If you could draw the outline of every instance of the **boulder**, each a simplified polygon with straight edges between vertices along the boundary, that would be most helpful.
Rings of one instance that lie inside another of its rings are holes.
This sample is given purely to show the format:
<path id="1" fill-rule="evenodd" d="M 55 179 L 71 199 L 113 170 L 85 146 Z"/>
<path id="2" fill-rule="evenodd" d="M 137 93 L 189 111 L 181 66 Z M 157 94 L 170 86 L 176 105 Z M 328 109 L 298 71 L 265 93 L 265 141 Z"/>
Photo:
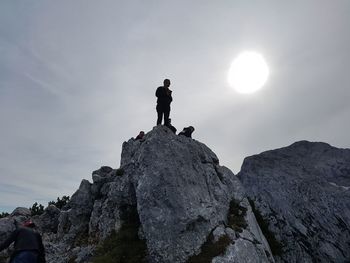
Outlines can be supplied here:
<path id="1" fill-rule="evenodd" d="M 21 216 L 25 217 L 29 217 L 31 216 L 31 212 L 30 209 L 23 207 L 18 207 L 9 215 L 12 217 Z"/>
<path id="2" fill-rule="evenodd" d="M 60 214 L 60 209 L 59 209 L 54 205 L 49 205 L 44 211 L 44 213 L 38 216 L 33 217 L 33 221 L 37 226 L 39 228 L 41 232 L 53 233 L 57 233 L 57 230 L 59 221 L 58 221 Z"/>
<path id="3" fill-rule="evenodd" d="M 192 256 L 201 255 L 202 247 L 214 229 L 223 224 L 227 224 L 230 204 L 234 199 L 236 203 L 250 207 L 248 202 L 244 197 L 244 190 L 236 176 L 229 169 L 220 166 L 218 158 L 206 145 L 190 138 L 182 136 L 177 136 L 166 127 L 157 126 L 145 136 L 145 141 L 141 142 L 129 141 L 123 144 L 121 167 L 125 172 L 125 177 L 131 181 L 135 190 L 137 209 L 140 219 L 142 232 L 146 240 L 149 256 L 151 262 L 185 262 Z M 269 247 L 262 234 L 256 235 L 251 230 L 259 228 L 254 220 L 244 225 L 247 232 L 251 233 L 255 238 L 250 244 L 258 255 L 265 255 L 261 262 L 273 262 L 273 258 L 267 256 L 265 251 L 269 251 Z M 237 232 L 230 244 L 242 239 L 241 234 Z M 250 211 L 242 216 L 242 221 L 250 217 L 255 217 Z"/>
<path id="4" fill-rule="evenodd" d="M 246 158 L 238 175 L 246 189 L 259 223 L 268 239 L 277 262 L 347 262 L 350 258 L 350 149 L 338 149 L 325 143 L 316 143 L 305 141 L 301 141 L 284 148 L 265 152 Z"/>
<path id="5" fill-rule="evenodd" d="M 33 218 L 42 232 L 47 254 L 47 262 L 93 262 L 100 256 L 99 262 L 105 262 L 106 258 L 113 261 L 163 263 L 208 262 L 249 262 L 274 262 L 270 248 L 258 225 L 241 183 L 238 179 L 228 168 L 219 165 L 219 160 L 215 153 L 204 144 L 188 137 L 176 135 L 166 127 L 159 125 L 145 135 L 144 140 L 131 140 L 123 143 L 120 169 L 103 167 L 93 172 L 92 181 L 83 180 L 78 188 L 62 211 L 53 206 L 48 207 L 42 215 Z"/>
<path id="6" fill-rule="evenodd" d="M 59 237 L 63 239 L 67 245 L 79 244 L 82 242 L 86 243 L 88 236 L 88 225 L 93 207 L 93 196 L 91 190 L 91 185 L 88 180 L 83 179 L 81 183 L 79 188 L 72 196 L 67 206 L 69 209 L 66 211 L 61 211 L 58 220 L 58 229 L 57 233 Z"/>
<path id="7" fill-rule="evenodd" d="M 1 218 L 0 221 L 0 240 L 1 242 L 5 240 L 16 228 L 14 219 L 9 217 L 5 218 Z"/>

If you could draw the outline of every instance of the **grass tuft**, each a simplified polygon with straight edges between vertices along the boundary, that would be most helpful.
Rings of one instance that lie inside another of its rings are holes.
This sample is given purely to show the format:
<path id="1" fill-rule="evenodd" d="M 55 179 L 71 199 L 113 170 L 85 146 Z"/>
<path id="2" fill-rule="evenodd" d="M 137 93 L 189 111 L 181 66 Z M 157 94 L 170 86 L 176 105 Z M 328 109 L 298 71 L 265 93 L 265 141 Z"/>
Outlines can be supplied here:
<path id="1" fill-rule="evenodd" d="M 125 171 L 121 168 L 120 168 L 116 170 L 116 176 L 123 176 L 124 172 Z"/>
<path id="2" fill-rule="evenodd" d="M 194 255 L 189 258 L 187 262 L 188 263 L 211 263 L 213 258 L 217 256 L 222 255 L 225 251 L 229 244 L 231 244 L 231 240 L 228 235 L 224 235 L 216 242 L 214 242 L 214 237 L 212 233 L 211 232 L 206 241 L 201 247 L 201 251 L 198 255 Z"/>
<path id="3" fill-rule="evenodd" d="M 230 203 L 229 211 L 228 216 L 228 226 L 232 228 L 234 230 L 238 232 L 242 232 L 248 225 L 245 219 L 247 208 L 240 206 L 239 202 L 232 200 Z"/>
<path id="4" fill-rule="evenodd" d="M 127 209 L 128 213 L 125 217 L 125 221 L 118 232 L 114 231 L 110 234 L 96 250 L 93 258 L 90 262 L 95 263 L 147 263 L 147 249 L 146 245 L 145 240 L 141 240 L 138 235 L 138 231 L 140 224 L 139 217 L 135 206 L 131 208 Z"/>

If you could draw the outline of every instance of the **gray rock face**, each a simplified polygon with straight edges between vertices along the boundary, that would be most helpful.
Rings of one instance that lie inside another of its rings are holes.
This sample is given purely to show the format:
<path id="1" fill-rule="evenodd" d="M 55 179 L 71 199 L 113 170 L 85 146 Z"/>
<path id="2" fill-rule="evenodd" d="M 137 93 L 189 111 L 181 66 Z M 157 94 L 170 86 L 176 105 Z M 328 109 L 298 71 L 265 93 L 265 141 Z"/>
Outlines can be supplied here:
<path id="1" fill-rule="evenodd" d="M 31 215 L 31 211 L 27 208 L 23 207 L 17 207 L 11 214 L 12 217 L 20 216 L 29 217 Z"/>
<path id="2" fill-rule="evenodd" d="M 58 221 L 60 214 L 61 211 L 54 205 L 49 205 L 45 210 L 43 214 L 32 218 L 33 221 L 38 227 L 41 232 L 56 233 L 57 233 L 57 230 L 59 221 Z"/>
<path id="3" fill-rule="evenodd" d="M 1 218 L 0 221 L 0 242 L 2 242 L 7 239 L 10 235 L 15 229 L 15 223 L 14 219 L 10 217 L 5 217 L 7 218 Z M 5 249 L 7 250 L 0 252 L 0 262 L 6 262 L 8 257 L 9 251 L 9 249 Z"/>
<path id="4" fill-rule="evenodd" d="M 15 224 L 14 219 L 10 218 L 11 217 L 7 217 L 5 218 L 1 218 L 0 221 L 0 240 L 4 240 L 9 236 L 11 232 L 15 230 Z"/>
<path id="5" fill-rule="evenodd" d="M 62 254 L 61 258 L 76 258 L 75 262 L 85 262 L 88 257 L 87 250 L 91 255 L 94 247 L 90 245 L 100 243 L 114 231 L 118 233 L 123 225 L 128 219 L 128 210 L 136 208 L 140 221 L 139 236 L 147 243 L 148 262 L 154 263 L 163 262 L 180 263 L 185 262 L 191 257 L 202 253 L 202 246 L 210 235 L 215 232 L 216 241 L 223 236 L 229 237 L 229 242 L 226 249 L 218 256 L 213 256 L 213 262 L 241 262 L 239 254 L 248 255 L 249 262 L 274 262 L 269 247 L 256 222 L 254 215 L 244 194 L 244 190 L 238 179 L 229 169 L 219 166 L 219 161 L 216 155 L 205 145 L 189 138 L 175 135 L 166 127 L 158 126 L 146 135 L 143 141 L 131 139 L 123 144 L 120 169 L 115 170 L 105 166 L 93 173 L 93 184 L 83 182 L 75 195 L 68 206 L 69 210 L 61 212 L 58 229 L 58 233 L 70 246 L 57 245 L 57 241 L 51 240 L 53 255 Z M 239 230 L 234 230 L 228 224 L 229 205 L 233 199 L 238 205 L 246 208 L 246 212 L 240 219 L 247 223 Z M 84 229 L 83 225 L 88 228 L 88 244 L 80 245 L 80 249 L 74 249 L 75 238 Z M 50 259 L 60 262 L 58 256 L 54 256 Z M 77 223 L 73 218 L 81 219 Z M 83 205 L 85 210 L 81 212 Z"/>
<path id="6" fill-rule="evenodd" d="M 123 223 L 124 210 L 130 207 L 136 207 L 136 200 L 134 188 L 127 175 L 123 176 L 114 176 L 113 181 L 108 181 L 100 187 L 99 198 L 95 200 L 89 223 L 89 234 L 90 238 L 98 241 L 104 239 L 111 234 L 112 231 L 118 231 Z"/>
<path id="7" fill-rule="evenodd" d="M 58 220 L 59 221 L 58 228 L 58 235 L 66 239 L 66 242 L 69 243 L 73 240 L 75 240 L 83 235 L 87 235 L 88 229 L 87 225 L 90 219 L 90 215 L 93 207 L 93 198 L 91 190 L 91 184 L 87 180 L 83 180 L 80 185 L 79 189 L 74 193 L 69 203 L 69 209 L 66 211 L 62 211 Z"/>
<path id="8" fill-rule="evenodd" d="M 174 135 L 169 129 L 162 127 L 157 127 L 147 134 L 143 142 L 130 140 L 128 143 L 124 143 L 121 162 L 121 167 L 132 179 L 133 186 L 136 196 L 137 209 L 140 217 L 142 230 L 147 243 L 151 262 L 185 262 L 190 256 L 200 253 L 202 244 L 206 241 L 209 234 L 218 226 L 227 224 L 227 217 L 230 201 L 234 199 L 244 203 L 244 192 L 237 178 L 226 168 L 220 167 L 217 156 L 205 145 L 187 137 Z M 251 242 L 254 249 L 265 255 L 264 249 L 257 246 Z M 236 240 L 241 238 L 239 234 L 233 238 Z M 263 244 L 262 240 L 257 237 L 258 242 Z M 268 262 L 267 256 L 263 262 Z M 225 262 L 219 259 L 215 262 Z"/>
<path id="9" fill-rule="evenodd" d="M 265 222 L 265 230 L 270 231 L 270 245 L 276 254 L 275 258 L 277 262 L 350 262 L 350 149 L 338 149 L 324 143 L 313 143 L 305 141 L 301 141 L 284 148 L 266 152 L 246 158 L 238 175 L 246 189 L 249 197 L 254 203 L 260 214 L 257 218 Z"/>
<path id="10" fill-rule="evenodd" d="M 17 227 L 30 218 L 31 213 L 29 209 L 27 208 L 22 207 L 18 207 L 8 216 L 0 219 L 0 242 L 1 242 L 7 238 Z"/>
<path id="11" fill-rule="evenodd" d="M 0 219 L 0 243 L 1 243 L 6 240 L 17 227 L 30 218 L 31 213 L 29 209 L 27 208 L 22 207 L 18 207 L 8 216 Z M 5 251 L 0 252 L 0 262 L 6 262 L 8 257 L 12 250 L 12 246 L 8 249 L 3 250 Z"/>
<path id="12" fill-rule="evenodd" d="M 48 208 L 42 216 L 34 218 L 38 225 L 42 224 L 46 227 L 39 227 L 43 233 L 48 262 L 62 263 L 69 262 L 91 262 L 96 246 L 102 245 L 105 239 L 122 232 L 126 225 L 134 227 L 128 234 L 135 232 L 147 247 L 146 263 L 171 263 L 202 262 L 200 257 L 207 256 L 205 262 L 211 261 L 216 263 L 233 262 L 274 262 L 270 248 L 258 225 L 241 184 L 236 176 L 227 168 L 220 166 L 217 156 L 204 144 L 184 136 L 178 136 L 163 126 L 157 126 L 151 132 L 147 133 L 142 141 L 132 139 L 124 143 L 121 158 L 121 165 L 119 169 L 113 169 L 105 166 L 92 173 L 92 183 L 83 180 L 79 188 L 64 209 L 59 211 L 53 207 Z M 208 242 L 218 249 L 211 256 L 207 257 Z"/>

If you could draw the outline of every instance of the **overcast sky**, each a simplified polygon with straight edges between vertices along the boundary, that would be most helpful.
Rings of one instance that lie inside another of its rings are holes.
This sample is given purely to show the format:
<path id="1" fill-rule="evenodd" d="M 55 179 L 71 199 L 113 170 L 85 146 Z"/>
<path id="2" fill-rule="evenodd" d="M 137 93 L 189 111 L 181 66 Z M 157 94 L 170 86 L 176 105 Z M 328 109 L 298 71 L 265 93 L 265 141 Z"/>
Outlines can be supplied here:
<path id="1" fill-rule="evenodd" d="M 349 148 L 350 114 L 350 0 L 255 1 L 206 1 L 202 0 L 160 1 L 91 1 L 83 0 L 37 1 L 3 0 L 0 5 L 0 211 L 9 211 L 18 206 L 30 206 L 36 201 L 45 205 L 59 196 L 73 194 L 83 178 L 91 180 L 91 172 L 104 164 L 118 169 L 122 143 L 138 134 L 140 130 L 150 131 L 156 122 L 156 107 L 155 89 L 162 84 L 164 77 L 172 80 L 173 99 L 171 116 L 174 126 L 179 130 L 192 124 L 196 129 L 192 137 L 208 145 L 218 156 L 221 163 L 237 174 L 245 157 L 268 150 L 286 146 L 298 140 L 323 141 L 340 148 Z M 241 51 L 253 50 L 263 55 L 270 69 L 270 76 L 264 88 L 251 95 L 237 93 L 227 84 L 227 72 L 232 61 Z"/>

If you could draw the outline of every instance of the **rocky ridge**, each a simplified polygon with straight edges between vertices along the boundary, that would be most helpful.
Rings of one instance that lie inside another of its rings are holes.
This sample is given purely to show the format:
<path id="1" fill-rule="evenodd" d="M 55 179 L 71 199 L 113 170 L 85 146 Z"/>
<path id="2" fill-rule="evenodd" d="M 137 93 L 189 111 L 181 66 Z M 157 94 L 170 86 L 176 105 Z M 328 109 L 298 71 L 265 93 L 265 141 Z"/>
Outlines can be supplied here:
<path id="1" fill-rule="evenodd" d="M 32 218 L 43 234 L 48 262 L 115 262 L 120 256 L 127 262 L 172 262 L 275 262 L 268 244 L 258 225 L 243 188 L 237 177 L 227 168 L 219 165 L 219 159 L 207 146 L 193 139 L 173 134 L 167 127 L 157 126 L 141 140 L 131 139 L 123 144 L 120 169 L 104 167 L 92 173 L 92 183 L 84 179 L 66 207 L 60 210 L 53 206 L 49 206 L 42 215 Z M 31 216 L 23 209 L 20 213 L 0 220 L 0 242 L 15 228 L 15 220 L 20 223 Z"/>
<path id="2" fill-rule="evenodd" d="M 350 149 L 339 149 L 324 143 L 314 143 L 306 141 L 301 141 L 284 148 L 265 152 L 246 158 L 238 175 L 246 190 L 260 225 L 268 239 L 277 262 L 350 262 Z"/>
<path id="3" fill-rule="evenodd" d="M 217 156 L 205 145 L 193 139 L 174 135 L 167 127 L 157 126 L 141 140 L 131 139 L 123 144 L 120 169 L 103 167 L 92 173 L 92 183 L 84 179 L 67 205 L 61 210 L 51 204 L 42 215 L 31 217 L 29 209 L 17 208 L 7 217 L 0 219 L 0 243 L 25 219 L 31 218 L 38 226 L 43 236 L 47 254 L 47 262 L 63 263 L 83 262 L 100 263 L 117 262 L 122 258 L 124 262 L 186 262 L 190 263 L 203 262 L 223 263 L 234 262 L 350 262 L 350 150 L 336 148 L 324 143 L 298 142 L 290 146 L 248 157 L 244 161 L 240 173 L 236 177 L 227 167 L 220 166 Z M 0 262 L 5 262 L 12 248 L 0 254 Z"/>

